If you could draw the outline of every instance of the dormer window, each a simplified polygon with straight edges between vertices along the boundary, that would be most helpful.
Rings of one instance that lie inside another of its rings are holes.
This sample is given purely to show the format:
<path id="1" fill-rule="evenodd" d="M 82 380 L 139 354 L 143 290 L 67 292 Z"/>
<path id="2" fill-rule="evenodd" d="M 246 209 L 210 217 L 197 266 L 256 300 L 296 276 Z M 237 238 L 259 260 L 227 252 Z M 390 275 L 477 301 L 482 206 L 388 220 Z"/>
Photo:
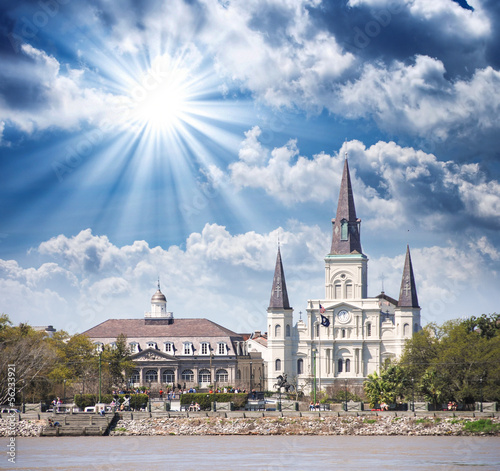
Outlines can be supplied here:
<path id="1" fill-rule="evenodd" d="M 112 350 L 116 350 L 117 346 L 116 342 L 112 342 L 111 344 L 110 342 L 110 347 Z"/>
<path id="2" fill-rule="evenodd" d="M 227 353 L 227 347 L 226 343 L 222 342 L 219 342 L 217 351 L 218 355 L 226 355 Z"/>
<path id="3" fill-rule="evenodd" d="M 200 354 L 203 355 L 209 355 L 210 353 L 210 344 L 207 342 L 202 342 L 200 345 Z"/>
<path id="4" fill-rule="evenodd" d="M 147 343 L 147 347 L 151 349 L 157 349 L 157 343 L 153 341 L 151 341 Z"/>
<path id="5" fill-rule="evenodd" d="M 164 345 L 164 349 L 165 353 L 173 354 L 174 352 L 174 346 L 172 342 L 165 342 Z"/>
<path id="6" fill-rule="evenodd" d="M 129 342 L 130 351 L 132 354 L 140 352 L 139 351 L 139 344 L 136 342 L 131 342 L 130 344 Z"/>
<path id="7" fill-rule="evenodd" d="M 183 345 L 183 354 L 186 355 L 192 355 L 193 353 L 193 346 L 191 342 L 184 342 Z"/>
<path id="8" fill-rule="evenodd" d="M 341 240 L 344 241 L 348 240 L 348 222 L 346 219 L 342 219 L 341 224 Z"/>

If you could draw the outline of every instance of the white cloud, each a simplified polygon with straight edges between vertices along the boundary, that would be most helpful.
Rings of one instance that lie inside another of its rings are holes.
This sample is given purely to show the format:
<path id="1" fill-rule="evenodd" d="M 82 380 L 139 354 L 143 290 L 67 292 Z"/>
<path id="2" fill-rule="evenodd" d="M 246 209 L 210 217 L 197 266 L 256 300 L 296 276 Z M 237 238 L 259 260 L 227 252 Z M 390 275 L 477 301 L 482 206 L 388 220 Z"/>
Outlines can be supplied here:
<path id="1" fill-rule="evenodd" d="M 482 221 L 486 225 L 494 225 L 500 216 L 500 183 L 494 180 L 488 180 L 477 164 L 459 164 L 451 161 L 441 162 L 434 155 L 409 147 L 402 147 L 393 142 L 379 142 L 367 148 L 362 142 L 356 140 L 345 143 L 338 153 L 331 156 L 323 153 L 308 158 L 300 155 L 296 140 L 292 140 L 282 147 L 268 150 L 258 142 L 260 129 L 256 127 L 248 132 L 242 144 L 239 161 L 229 165 L 228 174 L 233 184 L 238 188 L 259 188 L 283 203 L 336 201 L 338 193 L 338 186 L 342 172 L 344 152 L 348 151 L 358 213 L 367 215 L 372 228 L 385 228 L 406 227 L 414 222 L 414 217 L 425 217 L 426 225 L 429 229 L 443 228 L 446 221 L 457 221 L 465 216 Z"/>
<path id="2" fill-rule="evenodd" d="M 371 116 L 376 120 L 381 128 L 394 132 L 406 132 L 435 139 L 439 142 L 447 138 L 451 132 L 467 135 L 498 127 L 497 117 L 500 112 L 500 73 L 490 67 L 476 71 L 470 80 L 459 80 L 452 82 L 445 78 L 446 71 L 441 61 L 425 56 L 417 56 L 413 65 L 408 66 L 401 62 L 396 62 L 389 68 L 379 65 L 367 64 L 360 78 L 342 87 L 340 91 L 340 103 L 334 102 L 330 104 L 329 108 L 352 119 Z"/>

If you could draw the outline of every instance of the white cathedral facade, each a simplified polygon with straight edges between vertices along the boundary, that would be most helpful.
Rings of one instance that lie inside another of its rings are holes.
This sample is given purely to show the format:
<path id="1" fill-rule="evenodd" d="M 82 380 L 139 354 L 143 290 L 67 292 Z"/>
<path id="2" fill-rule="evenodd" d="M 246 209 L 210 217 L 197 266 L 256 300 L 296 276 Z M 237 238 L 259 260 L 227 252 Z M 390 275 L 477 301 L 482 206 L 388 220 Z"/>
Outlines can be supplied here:
<path id="1" fill-rule="evenodd" d="M 330 386 L 343 388 L 347 381 L 351 386 L 360 385 L 369 373 L 378 372 L 386 359 L 397 358 L 402 352 L 405 341 L 421 328 L 419 307 L 409 248 L 407 249 L 399 297 L 397 301 L 384 293 L 372 298 L 367 297 L 367 256 L 363 254 L 360 236 L 360 221 L 356 214 L 347 158 L 344 167 L 336 216 L 332 221 L 333 227 L 331 250 L 325 257 L 325 299 L 307 301 L 307 318 L 294 324 L 292 308 L 289 303 L 280 249 L 278 251 L 269 307 L 267 311 L 267 343 L 253 339 L 248 341 L 249 351 L 260 351 L 264 359 L 268 389 L 274 390 L 279 375 L 287 374 L 288 380 L 306 394 L 311 393 L 315 381 L 318 392 Z"/>

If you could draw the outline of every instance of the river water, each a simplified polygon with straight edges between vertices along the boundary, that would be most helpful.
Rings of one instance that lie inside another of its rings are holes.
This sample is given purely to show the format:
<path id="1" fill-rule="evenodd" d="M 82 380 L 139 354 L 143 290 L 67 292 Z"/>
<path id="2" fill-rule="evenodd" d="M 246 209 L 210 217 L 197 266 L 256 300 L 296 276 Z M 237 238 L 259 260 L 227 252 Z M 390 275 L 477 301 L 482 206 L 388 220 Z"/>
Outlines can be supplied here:
<path id="1" fill-rule="evenodd" d="M 392 470 L 500 470 L 500 437 L 470 437 L 342 436 L 175 436 L 129 437 L 70 437 L 16 438 L 16 464 L 8 462 L 5 451 L 9 442 L 4 438 L 0 439 L 2 454 L 0 458 L 0 469 L 19 470 L 77 470 L 128 471 L 145 470 L 149 471 L 170 469 L 182 471 L 218 470 L 231 471 L 249 470 L 258 471 L 299 470 L 375 470 L 379 471 Z"/>

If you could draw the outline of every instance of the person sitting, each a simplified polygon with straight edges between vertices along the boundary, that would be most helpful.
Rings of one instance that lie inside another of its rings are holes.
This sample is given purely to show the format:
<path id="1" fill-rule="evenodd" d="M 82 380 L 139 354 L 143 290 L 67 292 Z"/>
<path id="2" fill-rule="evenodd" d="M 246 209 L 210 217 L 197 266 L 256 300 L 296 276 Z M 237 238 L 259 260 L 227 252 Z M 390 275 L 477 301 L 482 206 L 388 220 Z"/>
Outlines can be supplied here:
<path id="1" fill-rule="evenodd" d="M 314 404 L 311 400 L 309 407 L 310 411 L 313 411 L 315 407 L 314 408 Z"/>

